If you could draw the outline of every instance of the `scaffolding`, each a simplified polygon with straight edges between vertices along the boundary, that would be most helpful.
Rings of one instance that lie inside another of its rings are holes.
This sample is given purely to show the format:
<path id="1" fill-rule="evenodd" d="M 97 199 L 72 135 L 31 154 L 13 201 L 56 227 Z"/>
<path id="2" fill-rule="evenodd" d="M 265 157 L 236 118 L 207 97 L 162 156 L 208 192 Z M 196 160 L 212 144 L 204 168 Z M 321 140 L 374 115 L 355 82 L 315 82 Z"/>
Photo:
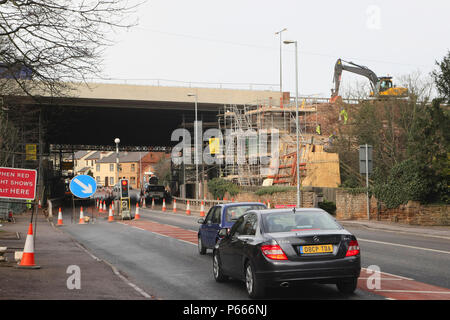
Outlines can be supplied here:
<path id="1" fill-rule="evenodd" d="M 224 105 L 223 109 L 218 116 L 218 127 L 223 132 L 225 145 L 224 160 L 221 170 L 221 175 L 225 178 L 244 186 L 248 186 L 268 184 L 292 185 L 296 183 L 296 115 L 297 107 L 294 101 L 284 102 L 281 98 L 279 104 L 274 104 L 273 100 L 269 99 L 246 105 L 238 105 L 234 104 Z M 299 102 L 298 110 L 300 145 L 300 165 L 301 175 L 305 177 L 307 153 L 316 133 L 317 124 L 317 107 L 313 104 L 307 104 L 305 98 Z M 271 157 L 275 151 L 279 157 Z M 273 145 L 273 141 L 278 141 L 278 145 Z M 253 139 L 253 143 L 249 142 Z"/>

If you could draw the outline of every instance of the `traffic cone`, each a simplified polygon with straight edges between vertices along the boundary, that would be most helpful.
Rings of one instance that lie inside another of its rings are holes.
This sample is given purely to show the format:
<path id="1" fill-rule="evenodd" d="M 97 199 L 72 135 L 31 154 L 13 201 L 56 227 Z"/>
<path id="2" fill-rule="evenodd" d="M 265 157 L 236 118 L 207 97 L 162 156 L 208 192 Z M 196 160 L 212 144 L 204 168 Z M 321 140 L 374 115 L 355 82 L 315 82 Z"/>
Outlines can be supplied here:
<path id="1" fill-rule="evenodd" d="M 106 201 L 103 201 L 103 212 L 107 213 L 105 212 L 107 212 L 106 205 Z"/>
<path id="2" fill-rule="evenodd" d="M 38 203 L 38 208 L 41 209 L 41 201 L 39 198 Z"/>
<path id="3" fill-rule="evenodd" d="M 177 210 L 176 205 L 176 199 L 174 199 L 173 202 L 173 213 L 176 213 Z"/>
<path id="4" fill-rule="evenodd" d="M 101 213 L 103 212 L 102 203 L 102 201 L 100 200 L 98 200 L 98 212 Z"/>
<path id="5" fill-rule="evenodd" d="M 80 209 L 80 215 L 79 224 L 85 224 L 83 210 L 82 206 Z"/>
<path id="6" fill-rule="evenodd" d="M 191 214 L 190 207 L 190 203 L 188 199 L 187 201 L 186 214 L 189 215 Z"/>
<path id="7" fill-rule="evenodd" d="M 112 222 L 114 221 L 113 212 L 112 205 L 110 205 L 109 210 L 108 222 Z"/>
<path id="8" fill-rule="evenodd" d="M 58 217 L 57 226 L 62 226 L 63 224 L 62 214 L 61 207 L 59 208 Z"/>
<path id="9" fill-rule="evenodd" d="M 202 201 L 201 204 L 200 216 L 203 217 L 205 216 L 204 201 Z"/>
<path id="10" fill-rule="evenodd" d="M 140 219 L 139 209 L 139 205 L 140 204 L 136 203 L 135 219 L 136 220 Z"/>
<path id="11" fill-rule="evenodd" d="M 162 211 L 165 212 L 166 210 L 166 206 L 165 199 L 163 199 Z"/>
<path id="12" fill-rule="evenodd" d="M 37 269 L 41 267 L 35 264 L 34 253 L 34 245 L 33 230 L 32 223 L 30 223 L 26 239 L 22 256 L 22 258 L 18 267 L 23 268 L 32 268 Z"/>

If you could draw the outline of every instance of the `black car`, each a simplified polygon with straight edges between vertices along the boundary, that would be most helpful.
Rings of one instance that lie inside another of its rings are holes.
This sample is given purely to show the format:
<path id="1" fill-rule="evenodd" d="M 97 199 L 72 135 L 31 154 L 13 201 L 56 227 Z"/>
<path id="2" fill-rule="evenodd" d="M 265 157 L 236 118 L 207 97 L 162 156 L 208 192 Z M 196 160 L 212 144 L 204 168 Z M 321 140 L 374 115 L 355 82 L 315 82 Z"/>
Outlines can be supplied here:
<path id="1" fill-rule="evenodd" d="M 216 281 L 222 282 L 231 277 L 245 281 L 248 294 L 251 298 L 259 298 L 263 296 L 266 288 L 276 286 L 287 287 L 306 282 L 333 283 L 343 293 L 353 293 L 356 287 L 361 268 L 359 245 L 355 237 L 336 222 L 334 218 L 322 209 L 308 208 L 296 209 L 253 210 L 240 217 L 229 231 L 225 229 L 220 229 L 219 234 L 222 238 L 216 245 L 213 252 L 213 273 Z"/>

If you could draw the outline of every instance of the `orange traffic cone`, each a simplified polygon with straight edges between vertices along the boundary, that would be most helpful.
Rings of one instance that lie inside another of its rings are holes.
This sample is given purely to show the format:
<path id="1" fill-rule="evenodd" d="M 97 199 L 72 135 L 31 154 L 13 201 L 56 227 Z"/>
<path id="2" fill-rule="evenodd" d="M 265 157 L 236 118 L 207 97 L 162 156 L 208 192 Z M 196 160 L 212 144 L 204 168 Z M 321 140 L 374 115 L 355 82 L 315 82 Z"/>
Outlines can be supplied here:
<path id="1" fill-rule="evenodd" d="M 103 201 L 103 212 L 107 213 L 105 212 L 107 212 L 106 205 L 106 201 Z"/>
<path id="2" fill-rule="evenodd" d="M 34 253 L 34 245 L 33 230 L 32 223 L 30 223 L 22 256 L 22 258 L 18 267 L 23 268 L 32 268 L 37 269 L 41 267 L 35 264 Z"/>
<path id="3" fill-rule="evenodd" d="M 188 199 L 187 201 L 186 214 L 189 215 L 191 214 L 190 207 L 190 203 Z"/>
<path id="4" fill-rule="evenodd" d="M 83 210 L 82 206 L 80 209 L 80 215 L 79 224 L 85 224 Z"/>
<path id="5" fill-rule="evenodd" d="M 202 201 L 201 204 L 200 216 L 203 217 L 205 216 L 204 201 Z"/>
<path id="6" fill-rule="evenodd" d="M 165 212 L 166 210 L 166 206 L 165 199 L 163 199 L 162 211 Z"/>
<path id="7" fill-rule="evenodd" d="M 136 203 L 135 219 L 136 220 L 140 219 L 139 209 L 139 205 L 140 204 Z"/>
<path id="8" fill-rule="evenodd" d="M 176 199 L 173 199 L 173 213 L 176 213 L 177 210 L 176 205 Z"/>
<path id="9" fill-rule="evenodd" d="M 109 208 L 108 222 L 113 222 L 114 220 L 112 205 L 110 205 Z"/>
<path id="10" fill-rule="evenodd" d="M 57 226 L 62 226 L 63 224 L 62 214 L 61 207 L 59 208 L 58 217 Z"/>
<path id="11" fill-rule="evenodd" d="M 98 202 L 98 212 L 101 213 L 103 212 L 102 203 L 102 202 L 100 199 Z"/>

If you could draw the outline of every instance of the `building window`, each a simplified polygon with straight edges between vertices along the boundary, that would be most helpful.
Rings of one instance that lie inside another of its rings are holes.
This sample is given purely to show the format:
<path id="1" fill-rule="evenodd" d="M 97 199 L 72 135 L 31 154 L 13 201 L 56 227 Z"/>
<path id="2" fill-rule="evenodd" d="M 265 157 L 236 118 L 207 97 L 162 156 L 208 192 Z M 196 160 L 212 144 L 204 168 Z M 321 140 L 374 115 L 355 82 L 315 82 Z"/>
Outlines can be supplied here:
<path id="1" fill-rule="evenodd" d="M 96 167 L 96 171 L 100 171 L 100 164 L 97 164 Z"/>
<path id="2" fill-rule="evenodd" d="M 114 164 L 110 164 L 110 166 L 109 167 L 111 168 L 109 168 L 110 172 L 114 172 Z"/>
<path id="3" fill-rule="evenodd" d="M 135 164 L 131 164 L 131 172 L 135 172 Z"/>
<path id="4" fill-rule="evenodd" d="M 110 177 L 110 185 L 114 185 L 114 177 Z"/>
<path id="5" fill-rule="evenodd" d="M 100 182 L 100 176 L 97 176 L 96 179 L 97 184 L 101 183 Z"/>
<path id="6" fill-rule="evenodd" d="M 130 183 L 133 185 L 137 184 L 136 183 L 136 177 L 132 176 L 134 177 L 130 177 Z"/>

